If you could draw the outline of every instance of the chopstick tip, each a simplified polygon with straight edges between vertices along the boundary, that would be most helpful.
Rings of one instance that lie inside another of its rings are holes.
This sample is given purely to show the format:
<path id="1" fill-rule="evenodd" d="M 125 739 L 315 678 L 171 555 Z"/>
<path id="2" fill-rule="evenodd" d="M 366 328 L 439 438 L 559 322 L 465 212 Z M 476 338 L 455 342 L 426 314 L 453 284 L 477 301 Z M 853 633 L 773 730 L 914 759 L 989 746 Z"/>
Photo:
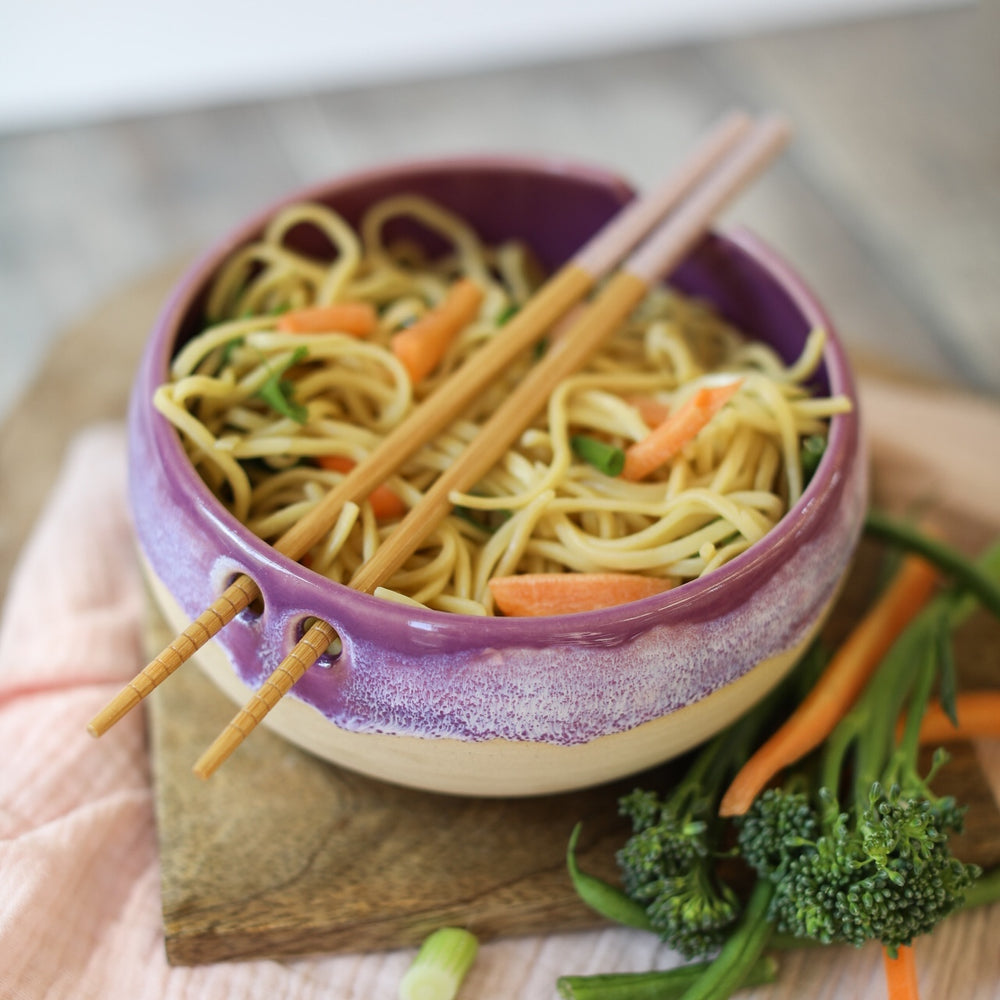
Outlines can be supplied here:
<path id="1" fill-rule="evenodd" d="M 121 692 L 89 721 L 86 727 L 88 733 L 95 738 L 101 737 L 126 714 L 139 700 L 129 696 L 130 689 L 127 688 Z"/>
<path id="2" fill-rule="evenodd" d="M 203 780 L 208 780 L 215 772 L 241 744 L 245 738 L 245 734 L 231 723 L 219 735 L 215 740 L 202 754 L 193 766 L 193 772 Z"/>

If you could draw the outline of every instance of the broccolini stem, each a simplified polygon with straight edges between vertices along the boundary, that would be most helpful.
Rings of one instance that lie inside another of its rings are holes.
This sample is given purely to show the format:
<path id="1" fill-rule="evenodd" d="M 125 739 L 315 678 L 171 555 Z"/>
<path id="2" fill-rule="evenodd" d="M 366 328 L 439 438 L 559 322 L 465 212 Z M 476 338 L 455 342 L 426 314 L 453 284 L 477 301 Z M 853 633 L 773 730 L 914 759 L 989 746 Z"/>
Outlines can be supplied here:
<path id="1" fill-rule="evenodd" d="M 758 713 L 751 711 L 700 749 L 681 780 L 667 798 L 678 811 L 684 811 L 684 806 L 691 806 L 700 799 L 705 798 L 707 791 L 713 803 L 723 784 L 734 760 L 741 760 L 745 755 L 758 725 L 754 718 Z"/>
<path id="2" fill-rule="evenodd" d="M 878 673 L 861 699 L 861 711 L 866 720 L 857 740 L 854 788 L 857 805 L 863 810 L 873 784 L 882 780 L 888 761 L 894 758 L 898 767 L 904 760 L 916 760 L 918 727 L 909 741 L 901 747 L 893 748 L 896 721 L 908 702 L 912 719 L 921 720 L 937 673 L 937 662 L 933 638 L 934 616 L 924 613 L 916 619 L 886 656 Z M 903 750 L 909 751 L 911 756 L 903 757 Z M 911 694 L 916 687 L 918 695 Z"/>
<path id="3" fill-rule="evenodd" d="M 967 619 L 978 604 L 975 597 L 950 591 L 936 597 L 906 629 L 883 660 L 882 664 L 854 706 L 829 737 L 823 753 L 821 785 L 832 792 L 836 792 L 846 756 L 853 746 L 858 755 L 855 786 L 859 803 L 867 798 L 872 782 L 877 779 L 893 751 L 894 726 L 915 681 L 913 663 L 918 662 L 934 679 L 939 632 L 946 626 L 953 629 Z M 994 584 L 1000 577 L 1000 544 L 995 544 L 972 565 Z M 915 718 L 922 716 L 922 705 L 910 714 Z"/>
<path id="4" fill-rule="evenodd" d="M 774 891 L 774 884 L 769 879 L 758 879 L 739 923 L 719 953 L 706 970 L 690 988 L 682 994 L 681 1000 L 726 1000 L 743 985 L 750 970 L 761 956 L 772 932 L 772 927 L 768 920 L 768 911 Z"/>
<path id="5" fill-rule="evenodd" d="M 792 674 L 703 748 L 670 798 L 677 805 L 679 792 L 693 793 L 696 798 L 708 796 L 714 807 L 732 773 L 748 758 L 761 732 L 770 719 L 788 690 L 796 685 L 799 672 L 798 667 Z M 816 660 L 815 647 L 811 647 L 802 662 L 811 669 Z"/>
<path id="6" fill-rule="evenodd" d="M 704 961 L 687 964 L 668 970 L 637 973 L 614 973 L 583 976 L 562 976 L 557 981 L 558 994 L 565 1000 L 679 1000 L 684 994 L 708 969 L 711 963 Z M 763 955 L 752 965 L 742 983 L 745 988 L 776 983 L 778 975 L 778 963 L 772 956 Z"/>
<path id="7" fill-rule="evenodd" d="M 929 632 L 918 671 L 914 671 L 912 692 L 907 705 L 907 718 L 905 728 L 895 754 L 906 760 L 916 760 L 920 744 L 919 739 L 921 723 L 934 686 L 939 664 L 937 645 L 934 640 L 938 629 L 946 626 L 939 615 L 936 619 L 932 616 L 928 617 L 927 628 Z"/>
<path id="8" fill-rule="evenodd" d="M 878 510 L 870 510 L 866 516 L 865 529 L 871 534 L 921 555 L 950 575 L 964 588 L 975 594 L 979 601 L 995 615 L 1000 617 L 1000 584 L 979 564 L 940 540 L 924 533 L 908 522 L 893 518 Z"/>
<path id="9" fill-rule="evenodd" d="M 579 897 L 593 910 L 607 919 L 620 924 L 642 930 L 652 931 L 652 927 L 645 908 L 625 894 L 622 890 L 597 877 L 580 870 L 575 857 L 576 846 L 583 823 L 577 823 L 572 831 L 567 848 L 566 862 L 571 881 Z"/>
<path id="10" fill-rule="evenodd" d="M 970 908 L 994 903 L 1000 900 L 1000 867 L 996 867 L 988 872 L 979 876 L 965 892 L 965 897 L 962 909 Z"/>

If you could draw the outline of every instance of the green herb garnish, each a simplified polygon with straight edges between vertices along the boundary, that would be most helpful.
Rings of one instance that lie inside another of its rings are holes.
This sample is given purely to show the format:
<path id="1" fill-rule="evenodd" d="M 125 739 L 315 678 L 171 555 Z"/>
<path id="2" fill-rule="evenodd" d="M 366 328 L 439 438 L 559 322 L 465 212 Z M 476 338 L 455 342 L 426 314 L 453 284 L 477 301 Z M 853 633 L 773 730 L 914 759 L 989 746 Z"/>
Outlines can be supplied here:
<path id="1" fill-rule="evenodd" d="M 294 383 L 282 377 L 289 368 L 303 360 L 308 354 L 307 348 L 303 346 L 295 350 L 289 358 L 276 369 L 272 369 L 268 378 L 254 395 L 262 400 L 280 415 L 287 417 L 303 425 L 309 417 L 307 408 L 294 400 Z"/>
<path id="2" fill-rule="evenodd" d="M 233 353 L 239 348 L 243 346 L 245 342 L 245 337 L 237 337 L 225 342 L 221 349 L 221 363 L 223 367 L 231 362 Z"/>
<path id="3" fill-rule="evenodd" d="M 512 512 L 508 510 L 486 510 L 469 508 L 462 506 L 455 506 L 452 510 L 453 515 L 466 522 L 476 528 L 489 534 L 493 534 L 512 516 Z"/>
<path id="4" fill-rule="evenodd" d="M 519 307 L 515 304 L 511 303 L 501 310 L 501 311 L 496 318 L 496 326 L 500 327 L 504 325 L 519 311 Z"/>
<path id="5" fill-rule="evenodd" d="M 806 437 L 802 442 L 800 448 L 800 460 L 805 483 L 808 483 L 816 471 L 826 449 L 827 439 L 824 434 L 814 434 Z"/>

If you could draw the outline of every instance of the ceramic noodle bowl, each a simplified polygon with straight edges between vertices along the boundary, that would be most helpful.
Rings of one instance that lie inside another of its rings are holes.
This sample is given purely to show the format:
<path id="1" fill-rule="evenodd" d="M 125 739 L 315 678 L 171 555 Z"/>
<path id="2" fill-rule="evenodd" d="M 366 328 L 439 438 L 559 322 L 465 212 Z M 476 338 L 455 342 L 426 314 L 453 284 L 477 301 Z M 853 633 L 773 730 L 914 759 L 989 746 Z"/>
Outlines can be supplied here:
<path id="1" fill-rule="evenodd" d="M 249 574 L 262 591 L 263 609 L 246 609 L 195 657 L 203 670 L 241 706 L 298 641 L 309 618 L 316 615 L 335 627 L 343 647 L 338 656 L 323 656 L 268 715 L 264 724 L 316 755 L 374 778 L 445 793 L 504 796 L 552 793 L 609 781 L 676 756 L 727 726 L 782 678 L 815 635 L 838 592 L 861 529 L 866 502 L 866 471 L 856 411 L 832 418 L 828 448 L 803 497 L 767 536 L 722 567 L 664 594 L 609 609 L 545 618 L 471 617 L 405 606 L 334 584 L 280 555 L 236 522 L 194 471 L 174 428 L 153 409 L 151 399 L 179 345 L 199 330 L 207 286 L 224 257 L 259 233 L 275 208 L 251 220 L 197 263 L 174 290 L 152 333 L 136 380 L 130 413 L 130 495 L 139 547 L 155 600 L 170 626 L 178 632 L 210 604 L 239 573 Z M 632 196 L 627 184 L 597 169 L 558 162 L 481 158 L 422 163 L 355 174 L 294 195 L 323 201 L 355 223 L 365 206 L 402 190 L 429 196 L 464 217 L 488 243 L 514 237 L 526 240 L 551 272 Z M 809 329 L 821 324 L 830 333 L 816 389 L 857 398 L 843 349 L 829 318 L 789 267 L 748 233 L 708 236 L 671 277 L 681 291 L 707 298 L 744 332 L 772 344 L 788 362 L 799 355 Z"/>

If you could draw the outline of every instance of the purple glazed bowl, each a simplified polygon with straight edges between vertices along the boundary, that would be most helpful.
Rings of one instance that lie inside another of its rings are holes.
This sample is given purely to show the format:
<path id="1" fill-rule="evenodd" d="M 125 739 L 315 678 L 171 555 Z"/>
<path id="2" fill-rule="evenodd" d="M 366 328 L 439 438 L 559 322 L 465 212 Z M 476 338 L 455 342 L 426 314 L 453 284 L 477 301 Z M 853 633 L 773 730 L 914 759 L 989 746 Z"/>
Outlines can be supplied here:
<path id="1" fill-rule="evenodd" d="M 276 206 L 247 222 L 199 261 L 175 288 L 152 333 L 135 383 L 130 412 L 130 498 L 142 559 L 155 598 L 170 626 L 180 631 L 241 572 L 255 580 L 263 595 L 262 613 L 243 612 L 197 655 L 201 667 L 240 705 L 292 648 L 311 615 L 327 620 L 342 637 L 342 654 L 315 664 L 265 719 L 265 724 L 315 754 L 370 776 L 429 790 L 461 794 L 514 796 L 557 792 L 612 780 L 675 756 L 722 729 L 780 680 L 813 637 L 833 603 L 859 537 L 867 496 L 866 465 L 860 441 L 855 390 L 844 350 L 827 315 L 791 269 L 749 234 L 709 235 L 670 278 L 681 290 L 707 298 L 732 322 L 793 360 L 813 326 L 823 326 L 830 334 L 816 388 L 852 397 L 855 410 L 832 420 L 828 448 L 803 497 L 768 536 L 721 568 L 667 593 L 608 610 L 537 619 L 474 618 L 398 605 L 333 583 L 281 556 L 242 527 L 211 494 L 189 463 L 175 431 L 150 403 L 179 344 L 197 331 L 209 280 L 225 257 L 260 232 Z M 367 204 L 402 190 L 428 195 L 463 216 L 487 241 L 523 238 L 553 270 L 632 197 L 625 182 L 590 166 L 498 156 L 412 164 L 355 174 L 294 195 L 325 202 L 354 223 Z"/>

